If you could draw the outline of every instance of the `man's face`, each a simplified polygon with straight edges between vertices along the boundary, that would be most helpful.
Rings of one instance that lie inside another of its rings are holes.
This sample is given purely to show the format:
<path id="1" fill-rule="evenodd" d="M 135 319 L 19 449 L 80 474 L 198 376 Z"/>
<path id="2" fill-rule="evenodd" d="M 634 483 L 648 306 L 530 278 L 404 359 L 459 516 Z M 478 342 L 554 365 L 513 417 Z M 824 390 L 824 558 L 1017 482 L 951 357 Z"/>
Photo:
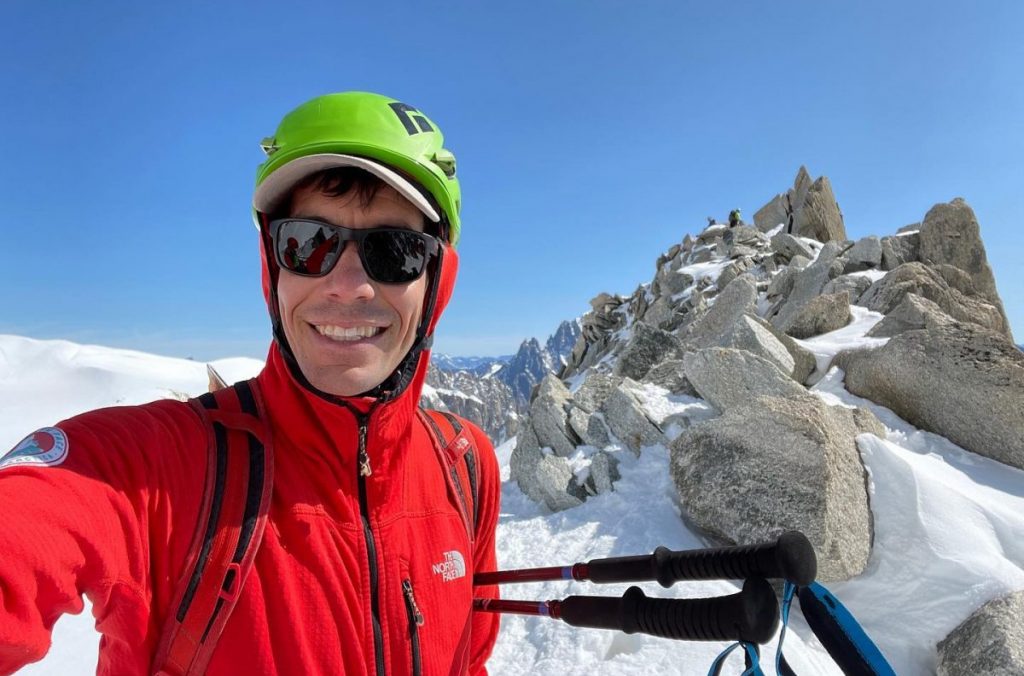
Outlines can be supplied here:
<path id="1" fill-rule="evenodd" d="M 408 284 L 381 284 L 368 278 L 360 260 L 356 243 L 349 241 L 333 270 L 323 278 L 304 277 L 281 270 L 277 287 L 281 319 L 287 339 L 305 377 L 317 389 L 334 395 L 351 396 L 370 390 L 381 383 L 393 372 L 412 346 L 422 313 L 427 284 L 427 274 Z M 312 187 L 300 188 L 293 193 L 289 217 L 313 219 L 354 229 L 388 226 L 408 228 L 420 232 L 424 231 L 424 215 L 390 186 L 384 186 L 366 206 L 351 192 L 341 197 L 329 196 Z"/>

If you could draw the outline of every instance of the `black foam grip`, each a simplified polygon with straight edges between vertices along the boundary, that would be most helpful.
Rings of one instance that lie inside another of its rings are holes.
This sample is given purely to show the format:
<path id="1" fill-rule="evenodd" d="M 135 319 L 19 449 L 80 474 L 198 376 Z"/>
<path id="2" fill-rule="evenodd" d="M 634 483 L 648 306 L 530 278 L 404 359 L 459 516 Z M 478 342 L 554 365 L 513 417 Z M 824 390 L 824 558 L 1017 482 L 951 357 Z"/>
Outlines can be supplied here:
<path id="1" fill-rule="evenodd" d="M 667 587 L 680 580 L 741 579 L 756 577 L 787 580 L 803 587 L 813 582 L 816 576 L 816 555 L 808 539 L 798 531 L 790 531 L 781 535 L 776 542 L 753 545 L 727 547 L 712 549 L 673 552 L 663 547 L 656 549 L 653 555 L 658 582 Z"/>
<path id="2" fill-rule="evenodd" d="M 619 557 L 592 560 L 586 563 L 587 579 L 600 583 L 656 580 L 666 588 L 681 580 L 738 579 L 758 577 L 788 580 L 800 586 L 806 586 L 816 579 L 816 555 L 808 539 L 798 531 L 790 531 L 783 534 L 774 542 L 751 545 L 695 550 L 672 551 L 660 546 L 650 555 Z"/>
<path id="3" fill-rule="evenodd" d="M 632 587 L 620 598 L 571 596 L 561 601 L 560 616 L 562 620 L 574 626 L 620 630 L 629 633 L 644 633 L 670 639 L 716 641 L 733 639 L 763 644 L 773 636 L 778 625 L 778 604 L 774 591 L 764 579 L 752 578 L 746 581 L 741 592 L 729 596 L 701 599 L 668 599 L 648 598 L 639 587 Z"/>

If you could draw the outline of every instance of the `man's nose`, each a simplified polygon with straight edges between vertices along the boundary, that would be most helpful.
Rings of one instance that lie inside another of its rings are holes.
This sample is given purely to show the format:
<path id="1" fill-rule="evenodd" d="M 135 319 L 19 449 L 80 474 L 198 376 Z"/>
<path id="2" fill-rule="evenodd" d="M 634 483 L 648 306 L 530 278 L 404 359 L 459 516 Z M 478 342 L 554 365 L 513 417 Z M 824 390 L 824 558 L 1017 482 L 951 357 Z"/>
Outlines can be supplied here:
<path id="1" fill-rule="evenodd" d="M 356 242 L 346 242 L 345 246 L 337 263 L 326 278 L 327 291 L 330 295 L 347 300 L 356 299 L 367 299 L 373 297 L 374 291 L 372 283 L 361 262 Z"/>

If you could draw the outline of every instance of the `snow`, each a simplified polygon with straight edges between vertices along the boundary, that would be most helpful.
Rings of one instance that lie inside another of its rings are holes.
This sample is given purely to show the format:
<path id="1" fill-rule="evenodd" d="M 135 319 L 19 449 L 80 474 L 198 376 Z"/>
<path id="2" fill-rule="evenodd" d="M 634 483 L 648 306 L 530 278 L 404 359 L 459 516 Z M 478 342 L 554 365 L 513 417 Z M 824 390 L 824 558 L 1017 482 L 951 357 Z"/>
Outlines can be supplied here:
<path id="1" fill-rule="evenodd" d="M 852 272 L 847 276 L 861 276 L 866 278 L 873 282 L 875 282 L 883 278 L 887 275 L 887 271 L 875 269 L 867 269 L 867 270 Z"/>
<path id="2" fill-rule="evenodd" d="M 832 368 L 812 390 L 830 404 L 871 408 L 886 427 L 886 439 L 863 435 L 857 441 L 868 472 L 875 541 L 866 572 L 852 580 L 827 585 L 858 618 L 900 675 L 916 676 L 936 672 L 936 644 L 983 602 L 1013 590 L 1024 589 L 1024 472 L 971 453 L 934 434 L 917 429 L 884 408 L 850 394 L 843 387 L 841 370 Z M 496 448 L 502 471 L 502 503 L 497 536 L 501 568 L 565 565 L 594 558 L 651 553 L 659 544 L 677 550 L 711 545 L 685 523 L 668 469 L 669 451 L 663 446 L 646 447 L 639 458 L 620 452 L 622 478 L 613 493 L 595 496 L 579 507 L 553 514 L 527 499 L 509 477 L 514 439 Z M 0 335 L 0 442 L 11 446 L 33 429 L 97 406 L 140 402 L 159 397 L 199 394 L 207 388 L 204 363 L 63 342 Z M 492 674 L 703 674 L 725 643 L 672 642 L 648 636 L 575 628 L 549 618 L 506 615 L 489 667 Z M 50 655 L 21 674 L 89 674 L 95 671 L 98 638 L 89 613 L 58 620 Z M 817 354 L 820 363 L 841 349 L 876 346 L 885 341 L 863 337 L 881 316 L 854 306 L 854 322 L 843 329 L 801 343 Z M 797 615 L 786 638 L 786 656 L 798 674 L 840 674 Z M 574 594 L 618 596 L 630 585 L 598 585 L 576 582 L 550 582 L 503 586 L 505 598 L 538 600 L 559 599 Z M 648 385 L 638 395 L 647 414 L 660 421 L 675 413 L 713 417 L 714 411 L 699 399 L 672 395 Z M 681 598 L 735 593 L 739 587 L 731 581 L 679 584 L 667 590 L 654 583 L 640 584 L 648 596 Z M 255 360 L 215 363 L 221 374 L 255 373 L 261 365 Z M 733 655 L 722 673 L 740 673 L 742 657 Z M 770 665 L 774 658 L 774 642 L 763 648 L 763 660 Z"/>
<path id="3" fill-rule="evenodd" d="M 818 375 L 822 374 L 828 367 L 835 355 L 842 351 L 851 349 L 880 347 L 887 342 L 889 338 L 870 338 L 864 336 L 876 324 L 884 318 L 883 314 L 855 305 L 850 305 L 852 320 L 846 327 L 808 339 L 795 339 L 797 343 L 809 350 L 815 355 Z"/>

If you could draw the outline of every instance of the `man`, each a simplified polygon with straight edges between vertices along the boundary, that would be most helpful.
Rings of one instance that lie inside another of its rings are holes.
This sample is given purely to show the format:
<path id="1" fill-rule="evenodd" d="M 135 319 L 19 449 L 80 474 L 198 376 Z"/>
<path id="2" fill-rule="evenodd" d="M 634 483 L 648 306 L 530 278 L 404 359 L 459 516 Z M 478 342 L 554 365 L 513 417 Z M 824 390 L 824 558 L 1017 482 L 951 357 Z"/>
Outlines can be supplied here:
<path id="1" fill-rule="evenodd" d="M 494 538 L 499 500 L 498 468 L 490 442 L 477 427 L 466 424 L 478 471 L 476 497 L 458 491 L 427 417 L 416 412 L 434 328 L 451 295 L 456 273 L 460 196 L 454 161 L 434 123 L 416 109 L 380 95 L 350 92 L 319 97 L 289 113 L 263 147 L 268 156 L 258 170 L 253 205 L 263 248 L 263 281 L 274 334 L 265 369 L 249 384 L 255 408 L 261 411 L 273 477 L 266 526 L 248 567 L 244 545 L 210 597 L 212 613 L 201 636 L 180 632 L 207 583 L 225 537 L 238 537 L 239 528 L 211 527 L 232 510 L 249 515 L 254 494 L 234 502 L 206 488 L 207 475 L 229 490 L 236 478 L 231 465 L 210 464 L 211 420 L 242 420 L 232 411 L 203 412 L 184 402 L 168 401 L 88 412 L 30 436 L 0 463 L 0 674 L 43 657 L 55 618 L 82 608 L 81 593 L 89 594 L 101 634 L 99 673 L 322 674 L 481 674 L 498 632 L 496 615 L 471 613 L 472 597 L 494 595 L 494 588 L 472 588 L 473 571 L 495 568 Z M 211 631 L 221 633 L 210 653 L 190 664 Z M 242 533 L 259 532 L 255 519 L 241 521 Z M 311 252 L 301 264 L 292 251 Z M 243 463 L 250 478 L 263 474 Z"/>

